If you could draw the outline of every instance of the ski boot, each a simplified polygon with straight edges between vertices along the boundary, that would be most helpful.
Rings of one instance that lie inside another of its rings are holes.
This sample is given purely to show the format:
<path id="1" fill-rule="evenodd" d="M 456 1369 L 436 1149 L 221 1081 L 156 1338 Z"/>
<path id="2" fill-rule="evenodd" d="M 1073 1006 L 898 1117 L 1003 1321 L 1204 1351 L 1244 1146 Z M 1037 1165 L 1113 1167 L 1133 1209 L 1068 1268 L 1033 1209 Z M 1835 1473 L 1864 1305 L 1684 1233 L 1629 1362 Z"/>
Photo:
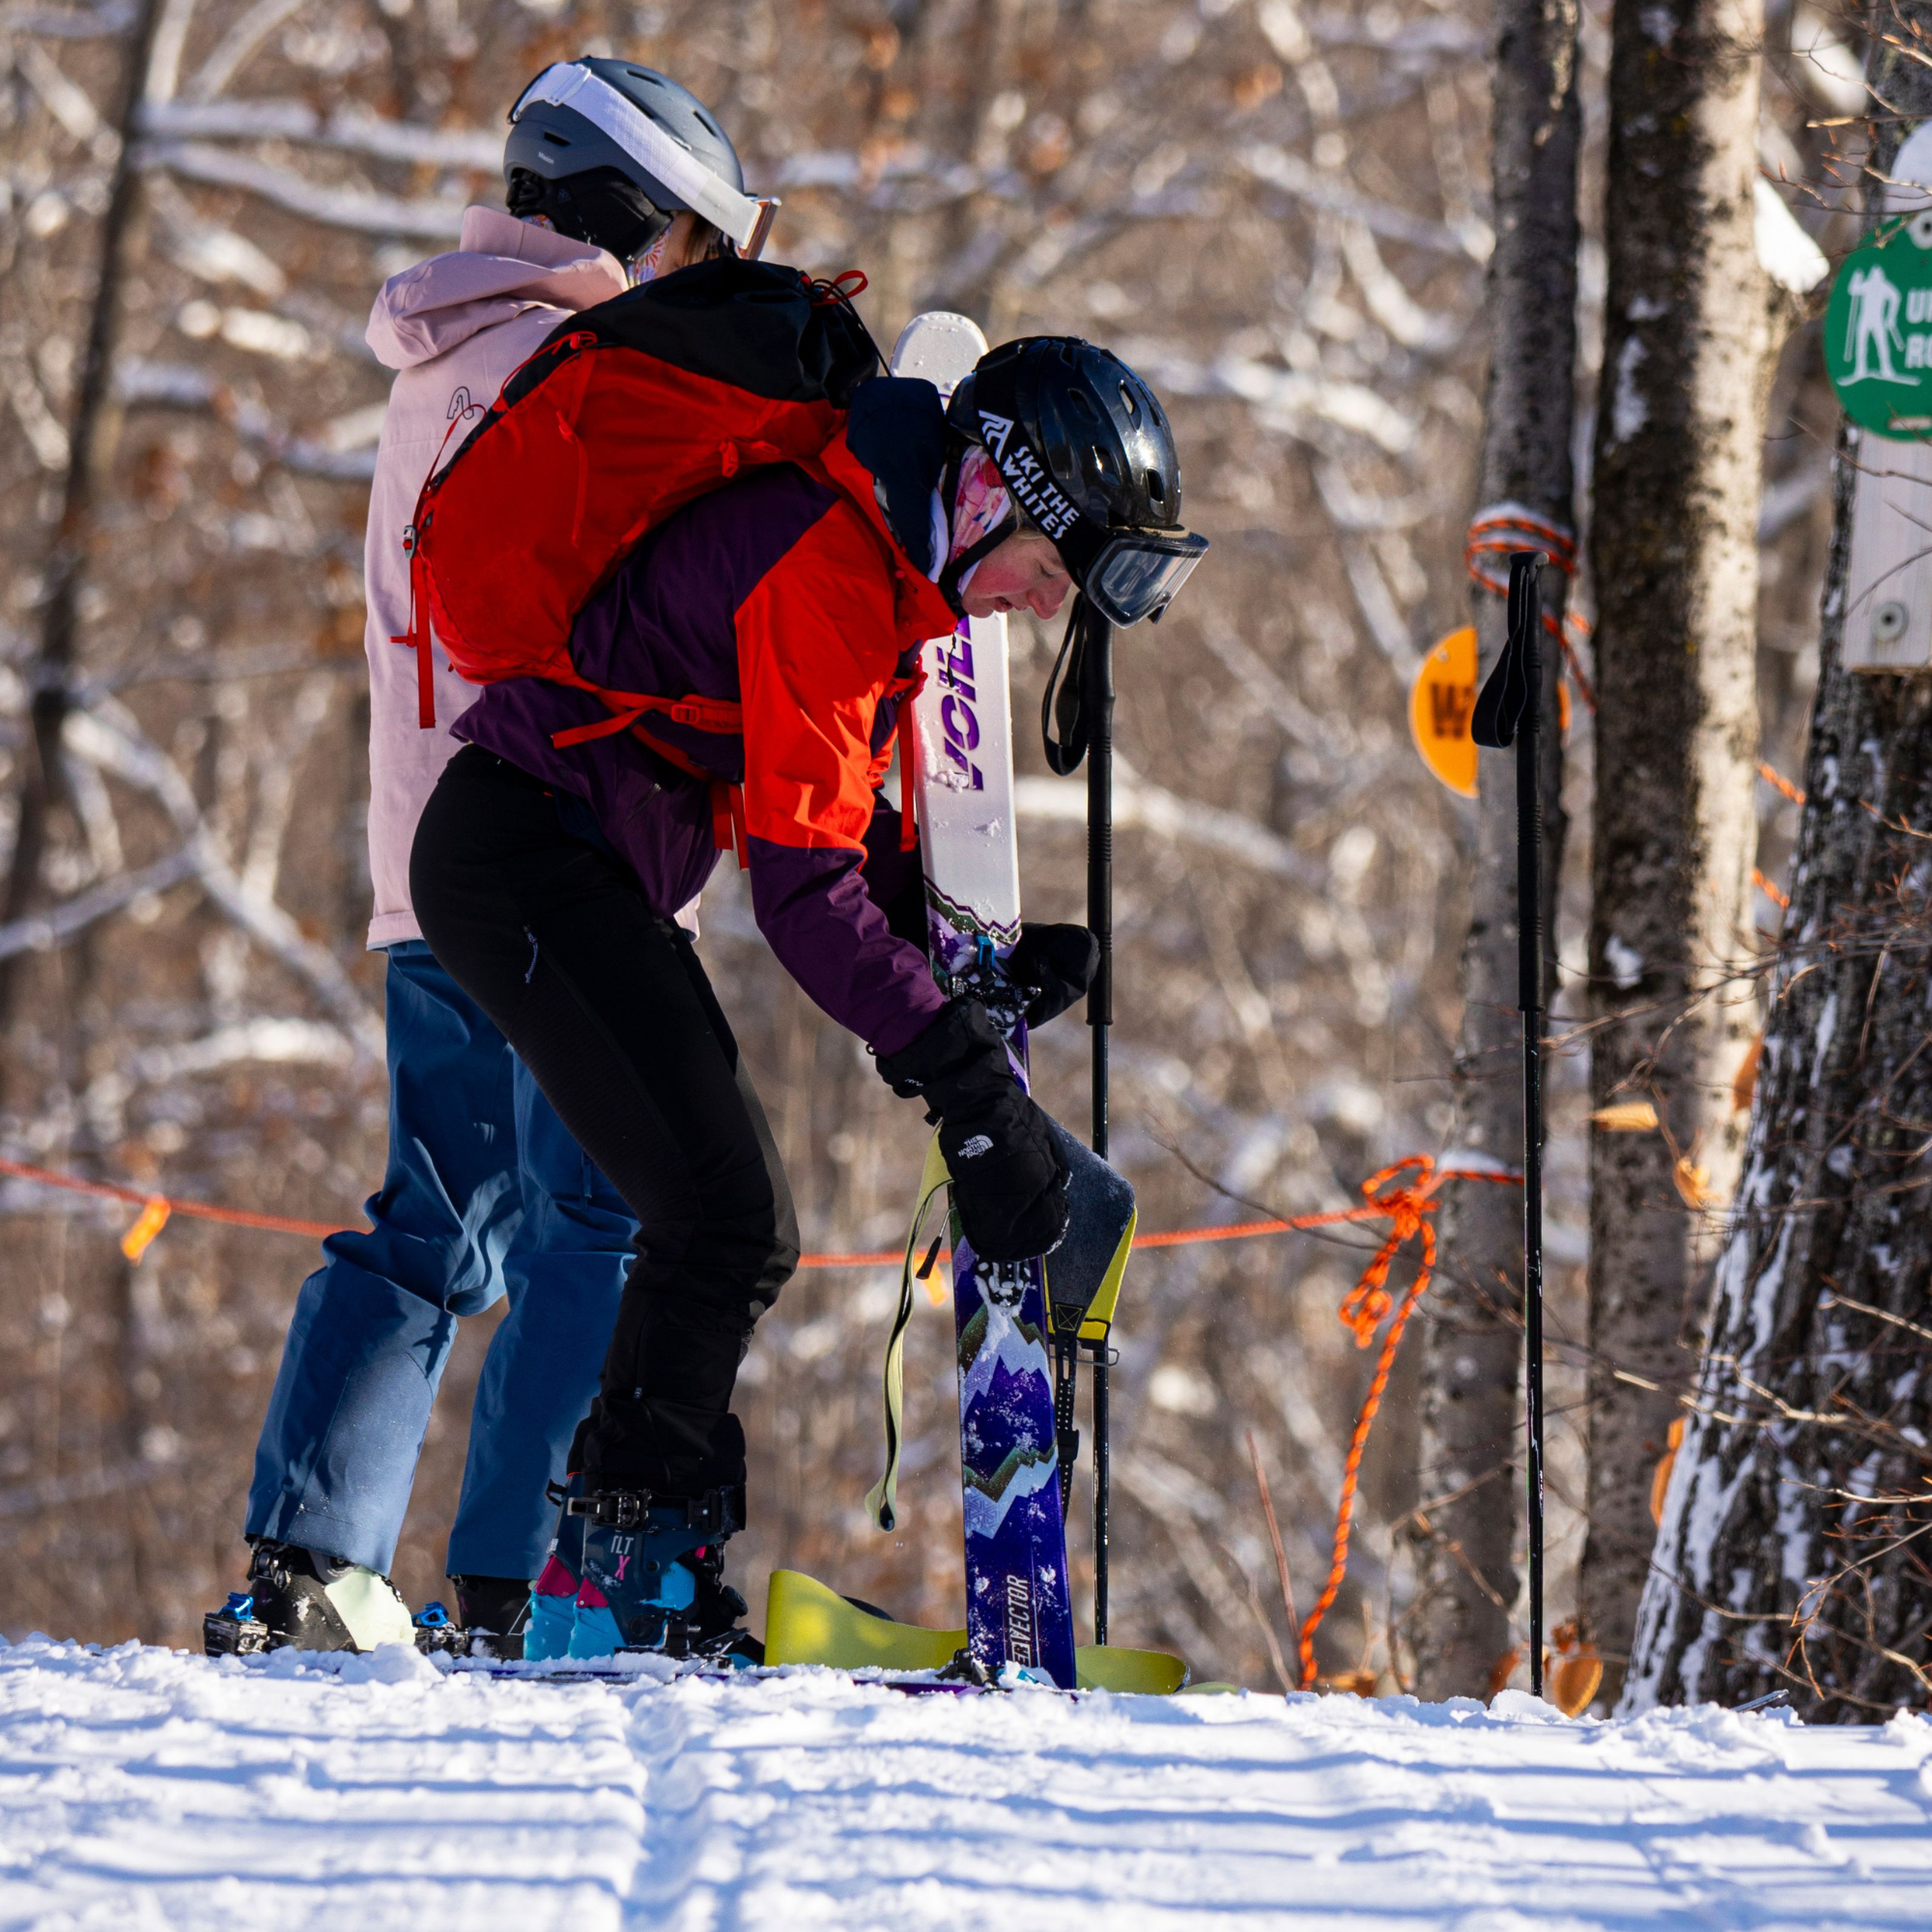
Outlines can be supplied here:
<path id="1" fill-rule="evenodd" d="M 415 1643 L 424 1654 L 506 1661 L 521 1660 L 531 1589 L 526 1580 L 476 1577 L 452 1577 L 459 1610 L 453 1619 L 441 1602 L 433 1600 L 413 1619 Z"/>
<path id="2" fill-rule="evenodd" d="M 475 1576 L 455 1576 L 448 1580 L 455 1586 L 459 1618 L 470 1656 L 515 1662 L 522 1658 L 530 1609 L 531 1588 L 527 1578 L 503 1578 Z"/>
<path id="3" fill-rule="evenodd" d="M 750 1662 L 761 1662 L 761 1645 L 739 1626 L 747 1607 L 744 1598 L 723 1581 L 724 1544 L 744 1522 L 744 1490 L 735 1487 L 710 1491 L 695 1498 L 674 1499 L 637 1490 L 606 1490 L 568 1501 L 566 1515 L 583 1520 L 582 1570 L 569 1652 L 572 1658 L 599 1658 L 623 1650 L 648 1650 L 667 1655 Z"/>
<path id="4" fill-rule="evenodd" d="M 384 1642 L 413 1642 L 417 1636 L 410 1612 L 388 1578 L 362 1566 L 294 1545 L 262 1539 L 256 1541 L 244 1591 L 232 1593 L 223 1608 L 204 1617 L 204 1649 L 211 1656 L 253 1653 L 284 1647 L 323 1651 L 368 1651 Z"/>

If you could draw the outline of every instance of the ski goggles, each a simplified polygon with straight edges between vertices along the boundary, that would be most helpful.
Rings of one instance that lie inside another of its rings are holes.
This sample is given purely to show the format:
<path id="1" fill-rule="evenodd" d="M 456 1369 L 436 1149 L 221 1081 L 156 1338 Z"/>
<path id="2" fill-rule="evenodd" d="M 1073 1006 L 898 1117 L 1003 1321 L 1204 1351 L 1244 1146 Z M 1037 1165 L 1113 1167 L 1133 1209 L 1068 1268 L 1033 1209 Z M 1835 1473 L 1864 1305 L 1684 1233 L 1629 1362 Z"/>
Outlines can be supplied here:
<path id="1" fill-rule="evenodd" d="M 1095 610 L 1117 627 L 1127 627 L 1149 618 L 1157 620 L 1209 548 L 1207 538 L 1184 530 L 1127 530 L 1108 534 L 1081 576 L 1081 590 Z"/>

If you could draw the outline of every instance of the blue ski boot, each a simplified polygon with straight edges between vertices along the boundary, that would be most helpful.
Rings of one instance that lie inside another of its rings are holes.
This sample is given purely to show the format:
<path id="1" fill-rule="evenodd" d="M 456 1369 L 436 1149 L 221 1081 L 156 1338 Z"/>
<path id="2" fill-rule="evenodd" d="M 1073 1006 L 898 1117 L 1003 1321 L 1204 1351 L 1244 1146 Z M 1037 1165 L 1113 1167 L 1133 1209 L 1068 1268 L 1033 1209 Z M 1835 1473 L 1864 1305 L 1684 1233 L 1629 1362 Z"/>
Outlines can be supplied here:
<path id="1" fill-rule="evenodd" d="M 542 1570 L 530 1591 L 522 1653 L 526 1661 L 553 1661 L 570 1656 L 582 1575 L 583 1520 L 569 1513 L 571 1501 L 582 1495 L 582 1473 L 571 1475 L 566 1486 L 550 1485 L 550 1496 L 559 1507 L 558 1522 Z"/>
<path id="2" fill-rule="evenodd" d="M 707 1492 L 699 1497 L 672 1499 L 638 1490 L 603 1491 L 566 1503 L 566 1512 L 583 1521 L 582 1569 L 569 1653 L 574 1658 L 599 1658 L 623 1650 L 650 1650 L 673 1657 L 696 1657 L 754 1662 L 761 1660 L 761 1645 L 739 1626 L 748 1606 L 741 1595 L 723 1581 L 724 1544 L 744 1521 L 744 1490 L 735 1487 Z"/>

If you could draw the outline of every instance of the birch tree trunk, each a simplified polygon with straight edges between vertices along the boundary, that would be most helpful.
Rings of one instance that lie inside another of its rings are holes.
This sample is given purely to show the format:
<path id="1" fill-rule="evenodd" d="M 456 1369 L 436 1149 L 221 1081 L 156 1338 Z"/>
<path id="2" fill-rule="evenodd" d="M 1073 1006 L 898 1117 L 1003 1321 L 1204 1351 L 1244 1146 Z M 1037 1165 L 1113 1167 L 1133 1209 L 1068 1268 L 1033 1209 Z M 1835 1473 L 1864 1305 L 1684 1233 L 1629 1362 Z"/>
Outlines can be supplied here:
<path id="1" fill-rule="evenodd" d="M 1661 1130 L 1592 1133 L 1588 1531 L 1579 1576 L 1579 1615 L 1605 1656 L 1605 1695 L 1617 1696 L 1653 1541 L 1650 1482 L 1693 1367 L 1696 1288 L 1714 1254 L 1709 1206 L 1729 1199 L 1745 1138 L 1730 1091 L 1755 1024 L 1755 1001 L 1734 976 L 1747 954 L 1755 838 L 1757 526 L 1768 384 L 1790 309 L 1759 265 L 1754 236 L 1762 0 L 1618 0 L 1613 13 L 1605 221 L 1607 283 L 1590 542 L 1598 607 L 1595 641 L 1598 696 L 1590 956 L 1598 1024 L 1592 1036 L 1593 1103 L 1653 1102 Z"/>
<path id="2" fill-rule="evenodd" d="M 1923 675 L 1848 673 L 1841 664 L 1854 472 L 1841 449 L 1833 541 L 1825 587 L 1821 670 L 1804 775 L 1807 793 L 1735 1216 L 1717 1267 L 1711 1331 L 1640 1607 L 1624 1709 L 1705 1699 L 1733 1705 L 1784 1686 L 1807 1719 L 1858 1722 L 1927 1699 L 1932 1587 L 1924 1541 L 1932 1433 L 1932 1218 L 1927 1215 L 1927 1128 L 1932 1120 L 1932 1055 L 1928 1055 L 1928 844 L 1917 828 L 1932 822 L 1932 689 Z M 1910 0 L 1885 22 L 1898 41 L 1876 50 L 1872 88 L 1888 111 L 1878 126 L 1872 171 L 1882 178 L 1904 133 L 1932 111 L 1932 70 L 1894 46 L 1932 28 L 1932 6 Z"/>
<path id="3" fill-rule="evenodd" d="M 1517 1427 L 1521 1348 L 1521 1200 L 1518 1189 L 1465 1184 L 1450 1194 L 1443 1216 L 1445 1263 L 1431 1293 L 1422 1421 L 1422 1494 L 1454 1498 L 1423 1511 L 1420 1561 L 1423 1605 L 1414 1622 L 1418 1688 L 1424 1696 L 1487 1695 L 1492 1675 L 1512 1646 L 1509 1609 L 1516 1597 Z M 1488 298 L 1492 327 L 1480 490 L 1484 506 L 1513 504 L 1563 528 L 1572 524 L 1577 157 L 1581 123 L 1576 86 L 1577 13 L 1573 0 L 1503 0 L 1497 9 L 1493 116 L 1494 252 L 1489 266 Z M 1484 758 L 1470 926 L 1463 959 L 1463 1016 L 1457 1048 L 1458 1148 L 1515 1168 L 1522 1152 L 1517 966 L 1516 829 L 1511 753 Z M 1544 793 L 1550 862 L 1560 850 L 1555 676 L 1546 677 Z M 1472 597 L 1483 675 L 1500 653 L 1505 629 L 1502 599 L 1478 589 Z M 1561 579 L 1546 572 L 1545 602 L 1561 619 Z"/>

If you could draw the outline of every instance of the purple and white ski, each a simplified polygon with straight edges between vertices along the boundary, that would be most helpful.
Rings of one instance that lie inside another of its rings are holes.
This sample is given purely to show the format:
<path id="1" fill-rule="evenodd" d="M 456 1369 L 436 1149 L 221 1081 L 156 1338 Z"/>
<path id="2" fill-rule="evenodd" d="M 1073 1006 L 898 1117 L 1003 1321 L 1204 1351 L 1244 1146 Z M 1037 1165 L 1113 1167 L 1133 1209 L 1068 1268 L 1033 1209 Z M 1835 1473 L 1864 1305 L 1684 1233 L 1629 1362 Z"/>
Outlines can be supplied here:
<path id="1" fill-rule="evenodd" d="M 952 1264 L 960 1408 L 969 1648 L 975 1660 L 994 1675 L 1009 1662 L 1074 1688 L 1075 1654 L 1057 1444 L 1043 1264 L 987 1264 L 976 1260 L 953 1219 Z M 1020 934 L 1007 619 L 971 619 L 925 646 L 925 685 L 915 701 L 917 784 L 930 951 L 936 976 L 948 992 L 976 994 L 1005 1033 L 1018 1078 L 1028 1078 L 1026 1026 L 1002 963 Z M 929 379 L 948 396 L 988 346 L 976 324 L 960 316 L 935 311 L 913 319 L 899 337 L 891 359 L 894 374 Z"/>

